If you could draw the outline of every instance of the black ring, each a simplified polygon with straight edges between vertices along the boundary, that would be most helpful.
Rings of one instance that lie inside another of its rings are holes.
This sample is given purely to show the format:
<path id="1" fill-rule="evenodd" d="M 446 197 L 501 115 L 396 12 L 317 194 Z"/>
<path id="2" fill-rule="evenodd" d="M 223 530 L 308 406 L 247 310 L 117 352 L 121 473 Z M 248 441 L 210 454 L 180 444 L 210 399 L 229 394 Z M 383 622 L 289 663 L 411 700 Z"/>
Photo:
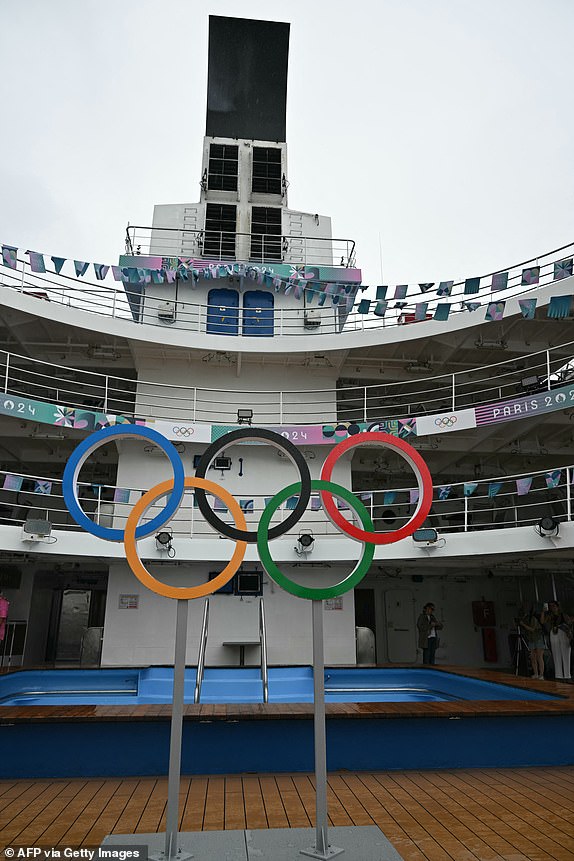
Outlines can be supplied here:
<path id="1" fill-rule="evenodd" d="M 248 428 L 242 428 L 229 432 L 209 445 L 202 455 L 195 472 L 196 477 L 205 478 L 211 463 L 221 450 L 241 440 L 263 440 L 283 450 L 294 463 L 300 474 L 301 490 L 296 507 L 283 522 L 271 528 L 268 535 L 270 540 L 282 536 L 300 520 L 306 510 L 311 494 L 311 478 L 308 466 L 302 453 L 291 441 L 277 433 L 266 429 Z M 241 530 L 221 520 L 210 507 L 204 489 L 195 488 L 195 497 L 198 507 L 206 521 L 215 529 L 225 536 L 235 540 L 257 544 L 257 531 Z"/>

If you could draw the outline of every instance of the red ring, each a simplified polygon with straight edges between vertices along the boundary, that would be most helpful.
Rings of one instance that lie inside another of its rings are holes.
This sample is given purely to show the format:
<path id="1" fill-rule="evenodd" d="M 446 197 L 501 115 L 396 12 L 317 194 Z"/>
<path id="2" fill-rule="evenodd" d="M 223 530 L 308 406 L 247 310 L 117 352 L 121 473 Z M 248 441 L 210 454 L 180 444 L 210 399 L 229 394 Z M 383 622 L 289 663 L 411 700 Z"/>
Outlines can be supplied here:
<path id="1" fill-rule="evenodd" d="M 423 524 L 431 508 L 433 493 L 432 479 L 429 469 L 420 454 L 409 444 L 403 440 L 381 432 L 364 432 L 347 438 L 336 445 L 327 456 L 322 468 L 320 478 L 324 481 L 330 481 L 335 463 L 346 451 L 358 445 L 373 443 L 395 450 L 399 454 L 410 464 L 416 474 L 419 487 L 419 497 L 416 510 L 408 523 L 396 530 L 383 533 L 367 532 L 355 526 L 340 514 L 330 491 L 319 491 L 326 512 L 334 524 L 342 531 L 354 539 L 380 545 L 394 543 L 410 535 Z"/>

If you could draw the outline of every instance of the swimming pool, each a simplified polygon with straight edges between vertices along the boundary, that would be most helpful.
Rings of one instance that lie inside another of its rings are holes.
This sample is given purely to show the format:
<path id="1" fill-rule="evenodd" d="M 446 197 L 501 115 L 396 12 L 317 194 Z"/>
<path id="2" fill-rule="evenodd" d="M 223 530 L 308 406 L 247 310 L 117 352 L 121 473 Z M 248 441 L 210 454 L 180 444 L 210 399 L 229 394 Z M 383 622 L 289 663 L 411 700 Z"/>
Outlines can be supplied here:
<path id="1" fill-rule="evenodd" d="M 0 706 L 97 705 L 141 705 L 171 703 L 174 669 L 167 667 L 123 669 L 100 669 L 24 670 L 0 676 Z M 437 670 L 414 668 L 401 669 L 327 668 L 325 672 L 325 702 L 454 702 L 478 700 L 551 700 L 556 698 L 546 693 L 475 679 Z M 262 703 L 262 685 L 258 668 L 207 668 L 205 672 L 201 693 L 201 703 Z M 311 667 L 275 667 L 269 669 L 269 703 L 309 703 L 313 701 L 313 676 Z M 185 677 L 185 702 L 193 703 L 195 683 L 195 668 L 188 668 Z"/>

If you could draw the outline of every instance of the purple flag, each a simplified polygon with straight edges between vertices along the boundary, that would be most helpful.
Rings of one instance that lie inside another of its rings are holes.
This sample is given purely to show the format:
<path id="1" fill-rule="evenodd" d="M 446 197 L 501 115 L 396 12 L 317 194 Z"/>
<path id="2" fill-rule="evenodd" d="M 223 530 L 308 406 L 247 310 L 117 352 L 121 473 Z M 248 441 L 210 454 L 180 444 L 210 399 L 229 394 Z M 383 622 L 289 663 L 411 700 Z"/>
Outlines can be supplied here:
<path id="1" fill-rule="evenodd" d="M 506 289 L 508 285 L 509 272 L 500 272 L 494 274 L 492 277 L 491 291 L 496 291 Z"/>
<path id="2" fill-rule="evenodd" d="M 130 489 L 116 487 L 114 491 L 113 501 L 117 503 L 128 503 L 130 498 Z"/>
<path id="3" fill-rule="evenodd" d="M 395 287 L 394 300 L 400 299 L 404 299 L 407 294 L 408 285 L 398 285 Z"/>
<path id="4" fill-rule="evenodd" d="M 533 477 L 529 476 L 524 478 L 516 479 L 516 483 L 517 493 L 518 496 L 523 496 L 528 494 L 532 485 Z"/>
<path id="5" fill-rule="evenodd" d="M 5 477 L 3 485 L 3 489 L 17 491 L 21 489 L 23 482 L 23 478 L 24 477 L 7 473 Z"/>
<path id="6" fill-rule="evenodd" d="M 12 246 L 2 245 L 2 255 L 3 263 L 10 268 L 15 269 L 17 268 L 17 248 Z"/>
<path id="7" fill-rule="evenodd" d="M 29 251 L 25 252 L 29 255 L 30 261 L 30 267 L 32 272 L 39 273 L 45 273 L 46 271 L 43 254 L 37 252 Z"/>
<path id="8" fill-rule="evenodd" d="M 489 302 L 485 316 L 485 321 L 497 321 L 502 320 L 506 303 L 503 301 L 490 303 Z"/>
<path id="9" fill-rule="evenodd" d="M 539 283 L 540 270 L 540 266 L 536 266 L 532 267 L 526 268 L 522 271 L 522 277 L 521 282 L 522 286 L 535 285 Z"/>
<path id="10" fill-rule="evenodd" d="M 409 490 L 409 501 L 411 505 L 417 503 L 419 498 L 419 490 L 417 489 L 413 489 Z"/>

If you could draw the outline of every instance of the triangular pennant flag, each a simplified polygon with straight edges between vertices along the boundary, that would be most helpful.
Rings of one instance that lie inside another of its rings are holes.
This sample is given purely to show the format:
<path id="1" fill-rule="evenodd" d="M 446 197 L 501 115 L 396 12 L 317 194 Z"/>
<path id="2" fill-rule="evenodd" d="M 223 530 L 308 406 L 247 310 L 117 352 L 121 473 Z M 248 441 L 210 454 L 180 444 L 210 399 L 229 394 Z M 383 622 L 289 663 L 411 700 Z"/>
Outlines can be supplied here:
<path id="1" fill-rule="evenodd" d="M 470 496 L 474 493 L 478 486 L 478 482 L 465 482 L 463 488 L 464 496 L 466 497 Z"/>
<path id="2" fill-rule="evenodd" d="M 2 245 L 2 255 L 3 263 L 10 268 L 15 269 L 17 268 L 17 249 L 18 248 L 6 245 Z"/>
<path id="3" fill-rule="evenodd" d="M 532 298 L 528 299 L 518 299 L 519 305 L 523 318 L 528 319 L 534 319 L 537 302 L 537 298 Z"/>
<path id="4" fill-rule="evenodd" d="M 560 483 L 562 472 L 561 468 L 550 472 L 546 473 L 545 477 L 546 485 L 548 489 L 556 488 Z"/>
<path id="5" fill-rule="evenodd" d="M 437 289 L 437 297 L 451 296 L 452 288 L 454 284 L 453 279 L 449 281 L 440 282 L 439 286 Z"/>
<path id="6" fill-rule="evenodd" d="M 472 312 L 476 310 L 480 307 L 480 302 L 475 302 L 465 301 L 461 304 L 470 312 Z"/>
<path id="7" fill-rule="evenodd" d="M 551 297 L 549 306 L 548 307 L 547 315 L 549 318 L 560 319 L 568 317 L 570 314 L 572 295 L 563 296 Z"/>
<path id="8" fill-rule="evenodd" d="M 505 306 L 505 301 L 498 302 L 493 302 L 488 304 L 485 316 L 485 321 L 498 321 L 503 319 L 503 317 Z"/>
<path id="9" fill-rule="evenodd" d="M 433 285 L 434 287 L 434 282 L 430 282 L 428 283 L 419 283 L 419 286 L 421 293 L 425 293 L 432 289 Z"/>
<path id="10" fill-rule="evenodd" d="M 409 490 L 409 502 L 411 505 L 417 503 L 419 498 L 419 490 L 417 489 L 413 489 Z"/>
<path id="11" fill-rule="evenodd" d="M 408 285 L 396 285 L 395 290 L 393 298 L 396 299 L 404 299 L 407 294 Z"/>
<path id="12" fill-rule="evenodd" d="M 118 281 L 122 281 L 123 279 L 123 275 L 121 267 L 114 265 L 113 264 L 111 268 L 113 274 L 114 280 Z"/>
<path id="13" fill-rule="evenodd" d="M 502 482 L 491 482 L 488 486 L 488 497 L 491 498 L 496 496 L 500 490 L 502 486 Z"/>
<path id="14" fill-rule="evenodd" d="M 570 258 L 565 260 L 554 263 L 554 280 L 560 280 L 567 277 L 572 276 L 573 272 L 573 260 L 574 259 Z"/>
<path id="15" fill-rule="evenodd" d="M 480 277 L 475 277 L 471 278 L 467 278 L 465 281 L 464 294 L 467 295 L 471 294 L 475 294 L 479 292 L 480 284 Z"/>
<path id="16" fill-rule="evenodd" d="M 36 479 L 34 486 L 34 493 L 45 495 L 50 495 L 52 488 L 52 482 L 50 481 Z"/>
<path id="17" fill-rule="evenodd" d="M 451 307 L 451 303 L 439 303 L 436 307 L 434 316 L 434 320 L 440 321 L 444 321 L 448 320 L 450 312 Z"/>
<path id="18" fill-rule="evenodd" d="M 522 273 L 521 285 L 526 286 L 535 285 L 539 283 L 540 270 L 540 266 L 535 266 L 533 267 L 525 268 Z"/>
<path id="19" fill-rule="evenodd" d="M 533 476 L 529 476 L 517 479 L 516 478 L 516 482 L 517 494 L 519 496 L 523 496 L 528 494 L 530 490 L 533 480 Z"/>
<path id="20" fill-rule="evenodd" d="M 95 274 L 97 280 L 104 280 L 110 268 L 108 265 L 103 264 L 99 264 L 93 263 Z"/>
<path id="21" fill-rule="evenodd" d="M 505 290 L 508 286 L 508 282 L 509 272 L 500 272 L 493 274 L 492 279 L 491 290 L 494 291 Z"/>
<path id="22" fill-rule="evenodd" d="M 83 276 L 89 267 L 89 263 L 81 261 L 74 260 L 74 264 L 76 276 L 77 277 Z"/>
<path id="23" fill-rule="evenodd" d="M 25 252 L 29 255 L 30 261 L 30 267 L 32 272 L 39 273 L 45 273 L 46 271 L 44 259 L 43 254 L 36 252 L 30 251 Z"/>
<path id="24" fill-rule="evenodd" d="M 452 489 L 452 485 L 442 486 L 437 488 L 438 499 L 443 501 L 448 498 Z"/>
<path id="25" fill-rule="evenodd" d="M 62 258 L 53 256 L 51 258 L 53 262 L 56 274 L 60 274 L 63 266 L 66 261 L 66 258 Z"/>
<path id="26" fill-rule="evenodd" d="M 396 492 L 394 491 L 388 491 L 384 493 L 383 498 L 383 504 L 386 505 L 391 505 L 394 503 L 396 496 Z"/>

